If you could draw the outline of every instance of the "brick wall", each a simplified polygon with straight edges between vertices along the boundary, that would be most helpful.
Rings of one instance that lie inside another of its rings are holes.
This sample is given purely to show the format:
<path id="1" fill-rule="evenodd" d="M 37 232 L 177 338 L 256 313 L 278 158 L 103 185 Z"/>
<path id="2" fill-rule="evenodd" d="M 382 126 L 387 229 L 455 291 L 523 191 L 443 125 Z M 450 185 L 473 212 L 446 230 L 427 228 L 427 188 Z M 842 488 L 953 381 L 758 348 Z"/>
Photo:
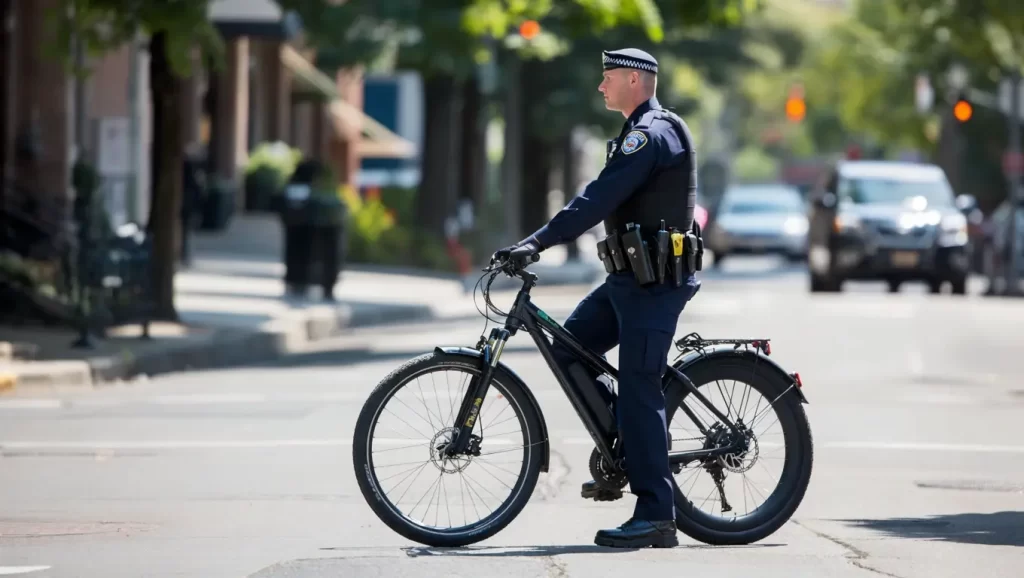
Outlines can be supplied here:
<path id="1" fill-rule="evenodd" d="M 70 194 L 69 175 L 69 81 L 63 65 L 49 53 L 48 47 L 56 46 L 56 38 L 46 25 L 46 13 L 59 4 L 59 0 L 16 0 L 17 22 L 15 48 L 17 52 L 15 68 L 15 108 L 14 121 L 15 145 L 30 141 L 35 147 L 35 158 L 16 158 L 14 163 L 17 182 L 38 196 L 44 196 L 52 200 L 54 205 L 66 203 Z"/>

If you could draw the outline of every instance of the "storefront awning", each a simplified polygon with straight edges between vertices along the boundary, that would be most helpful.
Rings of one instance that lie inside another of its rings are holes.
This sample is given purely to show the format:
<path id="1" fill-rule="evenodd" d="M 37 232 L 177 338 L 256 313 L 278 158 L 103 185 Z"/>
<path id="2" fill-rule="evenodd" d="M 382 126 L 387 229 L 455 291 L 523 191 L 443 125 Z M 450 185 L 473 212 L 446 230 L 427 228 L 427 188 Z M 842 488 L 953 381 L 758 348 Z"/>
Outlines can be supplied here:
<path id="1" fill-rule="evenodd" d="M 325 74 L 319 70 L 296 50 L 288 45 L 282 45 L 280 54 L 281 62 L 293 75 L 293 83 L 292 92 L 314 99 L 330 101 L 340 98 L 335 82 Z"/>
<path id="2" fill-rule="evenodd" d="M 362 137 L 358 145 L 358 153 L 363 158 L 412 158 L 416 156 L 416 147 L 412 142 L 396 134 L 358 108 L 338 98 L 330 103 L 328 109 L 330 115 L 333 120 L 336 133 L 341 134 L 350 134 L 357 131 Z"/>
<path id="3" fill-rule="evenodd" d="M 410 158 L 416 155 L 415 145 L 410 141 L 398 135 L 368 115 L 359 108 L 343 100 L 334 81 L 318 69 L 291 46 L 284 45 L 281 51 L 281 61 L 293 74 L 293 91 L 320 100 L 325 100 L 333 127 L 337 135 L 346 135 L 357 134 L 361 136 L 358 146 L 359 155 L 364 158 Z"/>
<path id="4" fill-rule="evenodd" d="M 243 36 L 265 39 L 290 40 L 300 32 L 302 24 L 298 15 L 290 11 L 285 11 L 273 0 L 212 0 L 208 8 L 208 17 L 220 34 L 227 38 Z"/>

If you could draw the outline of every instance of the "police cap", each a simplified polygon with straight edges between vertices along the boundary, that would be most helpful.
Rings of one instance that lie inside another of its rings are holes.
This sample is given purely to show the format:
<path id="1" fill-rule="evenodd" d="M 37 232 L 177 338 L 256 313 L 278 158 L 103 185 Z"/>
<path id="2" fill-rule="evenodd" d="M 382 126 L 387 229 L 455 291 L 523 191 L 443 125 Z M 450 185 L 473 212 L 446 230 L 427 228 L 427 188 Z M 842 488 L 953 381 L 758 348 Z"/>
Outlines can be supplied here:
<path id="1" fill-rule="evenodd" d="M 611 51 L 603 51 L 603 66 L 605 70 L 609 70 L 619 68 L 631 68 L 645 71 L 657 74 L 658 66 L 656 59 L 648 53 L 639 49 L 628 48 L 624 49 Z"/>

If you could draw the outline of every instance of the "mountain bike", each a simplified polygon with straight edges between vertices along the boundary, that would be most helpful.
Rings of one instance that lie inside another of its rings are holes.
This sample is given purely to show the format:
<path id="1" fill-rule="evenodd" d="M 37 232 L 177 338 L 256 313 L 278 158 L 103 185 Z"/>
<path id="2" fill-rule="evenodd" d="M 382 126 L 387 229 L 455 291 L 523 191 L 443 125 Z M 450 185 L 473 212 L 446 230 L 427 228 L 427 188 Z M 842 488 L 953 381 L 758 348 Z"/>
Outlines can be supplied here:
<path id="1" fill-rule="evenodd" d="M 391 529 L 410 540 L 433 547 L 465 546 L 490 538 L 511 523 L 529 502 L 542 472 L 549 472 L 551 445 L 546 422 L 534 391 L 500 358 L 511 336 L 527 331 L 593 441 L 588 467 L 598 487 L 612 497 L 621 497 L 628 467 L 615 426 L 617 370 L 579 341 L 531 301 L 530 292 L 539 278 L 522 263 L 500 262 L 485 268 L 477 287 L 490 275 L 483 293 L 488 310 L 505 317 L 504 325 L 495 327 L 473 347 L 442 345 L 401 365 L 381 380 L 366 401 L 357 420 L 353 442 L 354 469 L 362 495 L 376 515 Z M 788 373 L 771 359 L 770 339 L 707 339 L 693 332 L 674 342 L 680 353 L 666 368 L 663 384 L 669 425 L 676 417 L 687 420 L 690 437 L 670 437 L 669 461 L 674 475 L 678 530 L 700 542 L 716 545 L 749 544 L 766 538 L 787 522 L 801 503 L 810 481 L 813 451 L 811 430 L 803 406 L 807 402 L 798 373 Z M 501 311 L 490 300 L 490 286 L 500 273 L 523 281 L 508 314 Z M 784 449 L 777 488 L 770 490 L 748 480 L 747 474 L 767 466 L 771 447 Z M 494 478 L 508 491 L 504 498 L 481 489 L 482 482 Z M 412 421 L 390 427 L 390 418 L 406 408 L 412 410 Z M 765 503 L 741 515 L 734 508 L 760 496 Z M 382 430 L 416 435 L 417 442 L 405 438 L 375 437 Z M 437 373 L 454 372 L 460 379 L 454 387 L 449 378 L 440 389 Z M 756 433 L 768 421 L 781 426 L 780 434 Z M 733 476 L 742 476 L 739 494 L 725 491 Z M 694 489 L 705 474 L 711 483 L 707 495 Z M 406 392 L 418 397 L 423 406 L 398 399 Z M 409 493 L 425 471 L 424 492 Z M 570 352 L 568 363 L 554 353 L 557 345 Z M 499 459 L 517 455 L 523 459 L 517 467 Z M 717 394 L 728 407 L 720 410 L 711 400 Z M 388 459 L 398 451 L 408 451 L 409 459 Z M 484 507 L 487 498 L 494 498 L 494 508 Z M 736 393 L 737 382 L 750 389 Z M 441 393 L 454 391 L 442 404 Z M 518 435 L 505 430 L 515 426 L 521 431 Z M 731 390 L 720 383 L 734 381 Z M 754 393 L 762 398 L 754 406 Z M 678 478 L 689 467 L 688 477 Z"/>

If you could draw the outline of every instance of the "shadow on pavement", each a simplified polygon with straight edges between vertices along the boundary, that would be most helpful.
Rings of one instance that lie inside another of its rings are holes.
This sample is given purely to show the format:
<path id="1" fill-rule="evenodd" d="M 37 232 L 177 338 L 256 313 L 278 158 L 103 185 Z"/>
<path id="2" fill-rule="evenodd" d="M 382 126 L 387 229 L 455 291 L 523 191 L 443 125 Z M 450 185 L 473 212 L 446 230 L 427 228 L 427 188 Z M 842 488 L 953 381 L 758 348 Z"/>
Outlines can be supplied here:
<path id="1" fill-rule="evenodd" d="M 899 518 L 868 520 L 839 520 L 848 524 L 884 533 L 890 536 L 915 539 L 923 539 L 970 544 L 1000 546 L 1024 546 L 1024 512 L 1005 511 L 987 514 L 969 513 L 933 516 L 925 518 Z"/>
<path id="2" fill-rule="evenodd" d="M 411 557 L 443 556 L 496 557 L 545 557 L 569 554 L 589 554 L 631 552 L 641 550 L 641 548 L 614 548 L 585 544 L 559 545 L 507 546 L 448 548 L 419 547 L 405 548 L 406 554 Z M 785 544 L 756 544 L 745 546 L 712 546 L 701 544 L 681 544 L 676 548 L 689 549 L 760 548 L 779 547 Z"/>

